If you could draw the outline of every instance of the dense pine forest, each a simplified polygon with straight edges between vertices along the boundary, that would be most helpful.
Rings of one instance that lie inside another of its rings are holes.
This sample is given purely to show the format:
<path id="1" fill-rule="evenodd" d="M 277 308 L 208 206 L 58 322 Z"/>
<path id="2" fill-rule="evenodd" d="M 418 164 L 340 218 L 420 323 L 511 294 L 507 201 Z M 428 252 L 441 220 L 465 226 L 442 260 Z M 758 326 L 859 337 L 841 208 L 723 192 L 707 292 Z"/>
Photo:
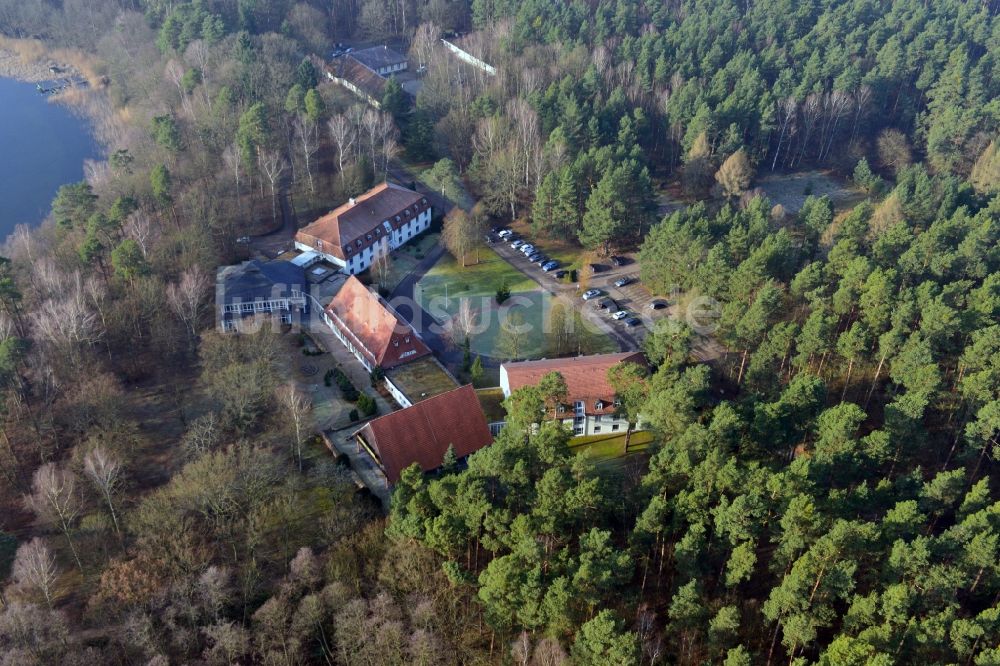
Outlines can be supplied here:
<path id="1" fill-rule="evenodd" d="M 1000 6 L 995 1 L 689 0 L 0 0 L 0 46 L 28 57 L 57 52 L 90 80 L 92 90 L 73 102 L 92 120 L 106 159 L 87 164 L 85 181 L 61 188 L 45 224 L 13 234 L 0 261 L 0 664 L 727 664 L 999 664 L 1000 635 Z M 613 374 L 623 413 L 653 431 L 651 452 L 604 465 L 571 454 L 566 431 L 536 417 L 556 407 L 565 388 L 555 376 L 506 400 L 507 423 L 493 445 L 431 476 L 407 469 L 386 517 L 314 439 L 301 459 L 301 407 L 287 387 L 288 341 L 273 332 L 231 337 L 214 331 L 215 266 L 243 259 L 236 238 L 273 230 L 288 197 L 301 224 L 381 180 L 397 164 L 431 164 L 424 181 L 448 196 L 467 193 L 477 201 L 461 224 L 527 222 L 540 237 L 568 239 L 596 255 L 637 250 L 642 282 L 654 293 L 719 304 L 710 333 L 664 318 L 644 342 L 652 368 Z M 324 79 L 322 62 L 339 42 L 390 43 L 427 69 L 415 98 L 390 81 L 378 110 Z M 862 192 L 847 210 L 805 190 L 800 210 L 786 210 L 754 187 L 757 176 L 790 177 L 805 170 L 825 170 Z M 496 76 L 458 61 L 439 46 L 446 35 L 496 67 Z M 692 351 L 704 334 L 725 351 L 705 364 Z M 666 190 L 675 206 L 662 217 L 657 204 Z"/>

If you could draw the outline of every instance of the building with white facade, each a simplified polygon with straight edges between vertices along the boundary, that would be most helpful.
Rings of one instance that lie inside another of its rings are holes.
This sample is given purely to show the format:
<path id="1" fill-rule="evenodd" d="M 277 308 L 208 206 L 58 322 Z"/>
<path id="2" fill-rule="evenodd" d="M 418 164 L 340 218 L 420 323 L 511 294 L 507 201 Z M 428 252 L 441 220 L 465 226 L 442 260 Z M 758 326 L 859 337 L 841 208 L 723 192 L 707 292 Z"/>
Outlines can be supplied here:
<path id="1" fill-rule="evenodd" d="M 433 213 L 431 205 L 425 196 L 401 186 L 384 182 L 358 197 L 351 200 L 302 229 L 295 235 L 295 247 L 304 252 L 315 251 L 349 275 L 355 275 L 369 269 L 378 257 L 388 254 L 429 228 Z"/>
<path id="2" fill-rule="evenodd" d="M 628 428 L 628 420 L 618 413 L 620 404 L 608 379 L 608 370 L 619 363 L 635 363 L 647 368 L 646 358 L 639 351 L 608 354 L 505 363 L 500 366 L 500 384 L 505 398 L 520 387 L 537 385 L 544 376 L 552 372 L 558 372 L 563 378 L 567 387 L 566 403 L 556 408 L 557 417 L 577 436 L 625 433 Z"/>
<path id="3" fill-rule="evenodd" d="M 275 319 L 284 324 L 291 324 L 308 310 L 305 273 L 302 267 L 291 262 L 278 260 L 267 262 L 253 260 L 237 265 L 220 267 L 217 273 L 216 286 L 217 321 L 220 329 L 226 332 L 236 332 L 246 328 L 250 319 L 267 318 Z"/>
<path id="4" fill-rule="evenodd" d="M 350 276 L 323 311 L 323 319 L 340 341 L 369 372 L 378 367 L 385 371 L 430 355 L 431 351 L 415 331 L 376 293 L 368 289 L 356 277 Z"/>
<path id="5" fill-rule="evenodd" d="M 385 77 L 407 70 L 408 66 L 408 58 L 385 45 L 381 45 L 355 51 L 344 57 L 353 58 L 379 75 Z"/>

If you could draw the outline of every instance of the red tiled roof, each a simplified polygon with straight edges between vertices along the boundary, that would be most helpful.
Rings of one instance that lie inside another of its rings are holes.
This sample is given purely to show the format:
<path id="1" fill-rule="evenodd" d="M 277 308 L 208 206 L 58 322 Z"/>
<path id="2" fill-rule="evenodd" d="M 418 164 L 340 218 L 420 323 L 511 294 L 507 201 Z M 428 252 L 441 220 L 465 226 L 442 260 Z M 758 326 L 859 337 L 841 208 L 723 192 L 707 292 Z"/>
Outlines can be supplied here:
<path id="1" fill-rule="evenodd" d="M 295 240 L 342 259 L 352 256 L 377 243 L 388 233 L 384 223 L 388 222 L 393 232 L 428 208 L 430 204 L 423 195 L 398 185 L 383 182 L 355 199 L 353 203 L 349 201 L 298 231 Z"/>
<path id="2" fill-rule="evenodd" d="M 610 406 L 614 403 L 615 392 L 607 378 L 608 370 L 619 363 L 628 362 L 647 366 L 646 360 L 642 352 L 624 352 L 618 353 L 507 363 L 502 365 L 502 371 L 506 372 L 509 387 L 512 392 L 521 387 L 537 385 L 543 376 L 551 372 L 559 372 L 567 384 L 568 402 L 570 406 L 577 401 L 584 401 L 586 414 L 599 414 L 610 413 Z M 602 410 L 596 410 L 595 405 L 599 400 L 607 406 Z"/>
<path id="3" fill-rule="evenodd" d="M 347 280 L 325 309 L 331 320 L 352 342 L 355 347 L 359 347 L 373 365 L 388 369 L 431 354 L 430 350 L 410 326 L 391 310 L 378 295 L 365 287 L 353 274 Z"/>
<path id="4" fill-rule="evenodd" d="M 453 446 L 457 457 L 462 458 L 492 443 L 492 436 L 475 391 L 470 384 L 424 400 L 412 406 L 369 421 L 358 432 L 379 457 L 389 483 L 398 482 L 402 471 L 413 463 L 419 464 L 424 471 L 430 471 L 440 466 L 449 445 Z"/>
<path id="5" fill-rule="evenodd" d="M 376 101 L 381 102 L 386 84 L 386 80 L 375 71 L 351 55 L 346 55 L 339 58 L 328 66 L 328 70 L 336 77 L 349 82 L 358 88 L 364 93 Z"/>

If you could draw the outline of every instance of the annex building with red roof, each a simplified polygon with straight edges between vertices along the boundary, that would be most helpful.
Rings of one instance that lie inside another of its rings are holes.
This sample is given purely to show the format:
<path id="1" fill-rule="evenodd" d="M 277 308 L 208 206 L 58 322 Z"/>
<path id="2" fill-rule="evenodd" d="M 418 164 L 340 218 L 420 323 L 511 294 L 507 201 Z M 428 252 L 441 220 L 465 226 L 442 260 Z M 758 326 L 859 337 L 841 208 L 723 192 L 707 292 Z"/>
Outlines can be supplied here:
<path id="1" fill-rule="evenodd" d="M 560 418 L 577 437 L 627 431 L 628 420 L 617 416 L 618 404 L 615 392 L 608 379 L 608 370 L 621 363 L 634 363 L 648 368 L 645 356 L 640 352 L 621 352 L 616 353 L 504 363 L 500 369 L 500 385 L 505 398 L 518 388 L 537 385 L 544 376 L 552 372 L 558 372 L 563 378 L 567 387 L 567 404 L 560 408 Z"/>
<path id="2" fill-rule="evenodd" d="M 323 319 L 337 337 L 354 356 L 370 371 L 378 367 L 387 370 L 431 355 L 431 350 L 409 324 L 376 293 L 366 287 L 355 276 L 350 276 L 323 311 Z"/>
<path id="3" fill-rule="evenodd" d="M 316 252 L 347 274 L 355 275 L 368 269 L 379 257 L 387 255 L 430 227 L 433 214 L 432 206 L 426 196 L 399 185 L 383 182 L 359 196 L 350 200 L 298 231 L 295 236 L 295 248 L 304 252 Z"/>
<path id="4" fill-rule="evenodd" d="M 371 420 L 353 434 L 358 447 L 367 452 L 384 473 L 387 485 L 395 484 L 404 469 L 415 463 L 425 472 L 433 471 L 441 466 L 449 446 L 453 447 L 457 458 L 461 459 L 491 444 L 493 438 L 475 391 L 470 383 L 421 401 L 411 406 Z"/>

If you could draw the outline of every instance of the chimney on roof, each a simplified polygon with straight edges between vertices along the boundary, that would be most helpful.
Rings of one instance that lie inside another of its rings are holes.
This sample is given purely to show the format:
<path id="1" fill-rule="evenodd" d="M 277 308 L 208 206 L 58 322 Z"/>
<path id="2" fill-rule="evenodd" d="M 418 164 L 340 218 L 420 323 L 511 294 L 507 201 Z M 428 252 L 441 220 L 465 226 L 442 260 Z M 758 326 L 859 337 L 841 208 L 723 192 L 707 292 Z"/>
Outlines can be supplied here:
<path id="1" fill-rule="evenodd" d="M 349 198 L 349 206 L 353 207 L 356 203 L 356 201 L 354 197 L 350 197 L 352 198 Z"/>

